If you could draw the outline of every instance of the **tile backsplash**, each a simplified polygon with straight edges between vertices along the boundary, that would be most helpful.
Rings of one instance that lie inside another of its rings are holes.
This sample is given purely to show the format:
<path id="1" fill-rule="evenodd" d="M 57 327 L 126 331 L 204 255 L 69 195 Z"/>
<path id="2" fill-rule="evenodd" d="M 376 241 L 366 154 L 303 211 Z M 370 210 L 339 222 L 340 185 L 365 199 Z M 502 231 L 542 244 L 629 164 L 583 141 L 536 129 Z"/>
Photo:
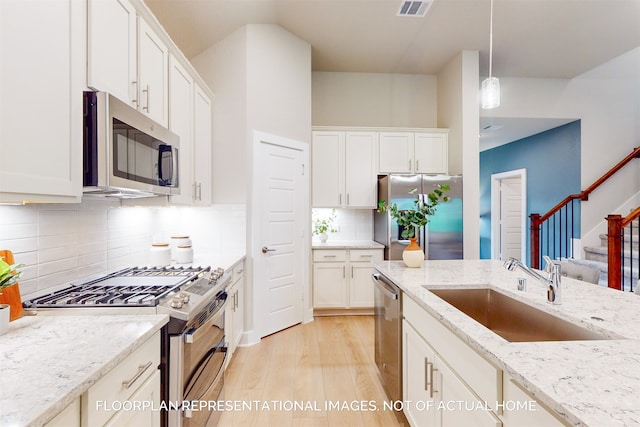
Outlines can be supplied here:
<path id="1" fill-rule="evenodd" d="M 86 276 L 104 273 L 131 266 L 148 264 L 149 250 L 152 243 L 169 241 L 171 235 L 189 235 L 193 244 L 194 252 L 203 254 L 244 253 L 245 245 L 245 205 L 216 205 L 209 207 L 121 207 L 119 201 L 91 200 L 76 204 L 63 204 L 12 206 L 0 206 L 0 249 L 8 249 L 13 252 L 17 262 L 26 264 L 19 284 L 23 298 Z"/>
<path id="2" fill-rule="evenodd" d="M 332 225 L 338 230 L 330 235 L 331 240 L 373 240 L 373 209 L 335 209 L 335 220 Z M 312 221 L 316 218 L 329 218 L 334 209 L 326 208 L 314 208 L 312 211 Z M 318 238 L 316 235 L 312 237 Z"/>

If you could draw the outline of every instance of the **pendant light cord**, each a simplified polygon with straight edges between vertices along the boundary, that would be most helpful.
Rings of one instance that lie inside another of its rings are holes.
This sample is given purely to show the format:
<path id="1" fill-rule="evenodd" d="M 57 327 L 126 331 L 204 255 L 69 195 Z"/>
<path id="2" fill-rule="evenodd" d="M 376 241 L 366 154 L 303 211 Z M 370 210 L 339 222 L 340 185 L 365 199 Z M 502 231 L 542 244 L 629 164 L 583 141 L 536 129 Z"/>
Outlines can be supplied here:
<path id="1" fill-rule="evenodd" d="M 492 61 L 493 39 L 493 0 L 490 0 L 490 36 L 489 40 L 490 44 L 489 61 L 489 78 L 493 77 L 492 76 Z"/>

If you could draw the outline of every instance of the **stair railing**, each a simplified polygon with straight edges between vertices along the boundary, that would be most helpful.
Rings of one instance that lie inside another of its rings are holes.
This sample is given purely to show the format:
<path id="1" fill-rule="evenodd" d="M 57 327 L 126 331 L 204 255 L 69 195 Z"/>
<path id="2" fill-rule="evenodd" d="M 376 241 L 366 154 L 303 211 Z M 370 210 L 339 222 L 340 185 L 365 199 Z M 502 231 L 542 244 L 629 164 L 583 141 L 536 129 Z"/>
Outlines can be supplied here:
<path id="1" fill-rule="evenodd" d="M 634 230 L 640 230 L 640 206 L 624 218 L 620 215 L 608 215 L 606 219 L 608 223 L 608 231 L 607 235 L 608 247 L 608 287 L 620 290 L 624 288 L 623 278 L 627 275 L 625 270 L 628 270 L 629 283 L 628 290 L 634 291 L 634 271 L 640 272 L 640 268 L 638 258 L 638 249 L 634 248 Z M 626 228 L 629 233 L 624 233 Z"/>
<path id="2" fill-rule="evenodd" d="M 640 158 L 640 146 L 639 146 L 596 181 L 580 193 L 568 196 L 543 215 L 536 213 L 530 214 L 530 258 L 531 267 L 540 269 L 543 254 L 553 258 L 573 256 L 572 241 L 576 236 L 580 236 L 580 232 L 577 228 L 579 213 L 579 206 L 581 201 L 588 201 L 589 195 L 597 188 L 633 159 Z"/>

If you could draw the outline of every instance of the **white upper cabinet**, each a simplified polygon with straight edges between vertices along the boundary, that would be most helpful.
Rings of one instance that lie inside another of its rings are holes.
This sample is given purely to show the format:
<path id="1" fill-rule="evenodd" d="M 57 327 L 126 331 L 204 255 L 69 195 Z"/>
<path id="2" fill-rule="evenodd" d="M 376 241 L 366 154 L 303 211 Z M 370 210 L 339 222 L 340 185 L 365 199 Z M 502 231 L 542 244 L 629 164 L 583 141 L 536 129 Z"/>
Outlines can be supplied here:
<path id="1" fill-rule="evenodd" d="M 87 4 L 88 10 L 88 50 L 87 73 L 88 86 L 111 94 L 137 108 L 138 91 L 137 64 L 137 13 L 132 4 L 127 0 L 89 0 Z"/>
<path id="2" fill-rule="evenodd" d="M 379 141 L 379 170 L 380 174 L 393 173 L 413 173 L 446 174 L 448 170 L 448 134 L 444 132 L 380 132 Z"/>
<path id="3" fill-rule="evenodd" d="M 414 135 L 410 132 L 381 132 L 379 136 L 379 169 L 380 173 L 413 173 L 414 146 Z"/>
<path id="4" fill-rule="evenodd" d="M 343 202 L 344 180 L 344 132 L 336 131 L 319 131 L 313 132 L 312 143 L 312 203 L 313 207 L 341 207 Z"/>
<path id="5" fill-rule="evenodd" d="M 169 196 L 172 203 L 191 204 L 193 196 L 191 184 L 191 179 L 193 152 L 193 102 L 194 82 L 191 76 L 175 58 L 171 55 L 169 70 L 169 129 L 180 137 L 180 142 L 178 156 L 181 194 Z"/>
<path id="6" fill-rule="evenodd" d="M 211 204 L 211 167 L 212 163 L 211 132 L 211 99 L 204 90 L 195 83 L 192 77 L 174 56 L 170 56 L 169 77 L 169 129 L 180 137 L 179 158 L 180 186 L 181 190 L 180 195 L 170 196 L 171 203 L 180 204 L 207 205 Z"/>
<path id="7" fill-rule="evenodd" d="M 376 184 L 377 132 L 341 131 L 314 131 L 313 135 L 312 158 L 313 175 L 312 184 L 313 190 L 312 201 L 314 207 L 374 208 L 376 204 Z"/>
<path id="8" fill-rule="evenodd" d="M 377 158 L 378 136 L 376 132 L 346 132 L 345 147 L 345 192 L 346 198 L 344 207 L 365 208 L 372 208 L 376 206 L 377 198 L 377 171 L 376 164 Z"/>
<path id="9" fill-rule="evenodd" d="M 139 17 L 138 22 L 138 82 L 139 110 L 160 124 L 167 126 L 168 122 L 168 61 L 169 53 L 167 47 L 158 36 L 154 33 L 143 19 Z"/>
<path id="10" fill-rule="evenodd" d="M 414 133 L 414 156 L 415 160 L 414 169 L 416 173 L 440 174 L 444 174 L 448 173 L 448 138 L 447 134 L 439 133 L 434 134 L 426 133 Z"/>
<path id="11" fill-rule="evenodd" d="M 18 0 L 0 0 L 0 124 L 0 202 L 80 202 L 82 189 L 82 91 L 85 86 L 85 37 L 84 26 L 86 10 L 84 3 L 72 0 L 37 2 Z"/>
<path id="12" fill-rule="evenodd" d="M 138 16 L 135 7 L 128 0 L 88 0 L 88 55 L 87 82 L 88 86 L 97 90 L 108 92 L 131 105 L 164 126 L 168 126 L 168 61 L 169 51 L 167 46 L 149 26 L 145 20 Z"/>
<path id="13" fill-rule="evenodd" d="M 209 205 L 212 201 L 212 101 L 203 88 L 195 83 L 194 90 L 194 139 L 195 155 L 193 162 L 194 204 L 199 205 Z"/>

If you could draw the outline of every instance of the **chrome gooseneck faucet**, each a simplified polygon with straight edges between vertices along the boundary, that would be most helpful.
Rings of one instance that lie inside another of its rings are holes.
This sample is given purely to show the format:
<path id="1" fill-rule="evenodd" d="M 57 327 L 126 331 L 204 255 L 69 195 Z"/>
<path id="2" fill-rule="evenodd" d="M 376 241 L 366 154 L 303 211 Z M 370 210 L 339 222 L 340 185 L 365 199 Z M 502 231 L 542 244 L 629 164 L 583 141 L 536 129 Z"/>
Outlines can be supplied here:
<path id="1" fill-rule="evenodd" d="M 547 292 L 547 302 L 554 304 L 561 304 L 561 279 L 560 264 L 554 262 L 547 256 L 543 256 L 546 263 L 544 271 L 548 273 L 548 277 L 545 277 L 527 266 L 517 259 L 512 257 L 508 258 L 503 265 L 508 271 L 514 271 L 519 268 L 548 287 Z"/>

